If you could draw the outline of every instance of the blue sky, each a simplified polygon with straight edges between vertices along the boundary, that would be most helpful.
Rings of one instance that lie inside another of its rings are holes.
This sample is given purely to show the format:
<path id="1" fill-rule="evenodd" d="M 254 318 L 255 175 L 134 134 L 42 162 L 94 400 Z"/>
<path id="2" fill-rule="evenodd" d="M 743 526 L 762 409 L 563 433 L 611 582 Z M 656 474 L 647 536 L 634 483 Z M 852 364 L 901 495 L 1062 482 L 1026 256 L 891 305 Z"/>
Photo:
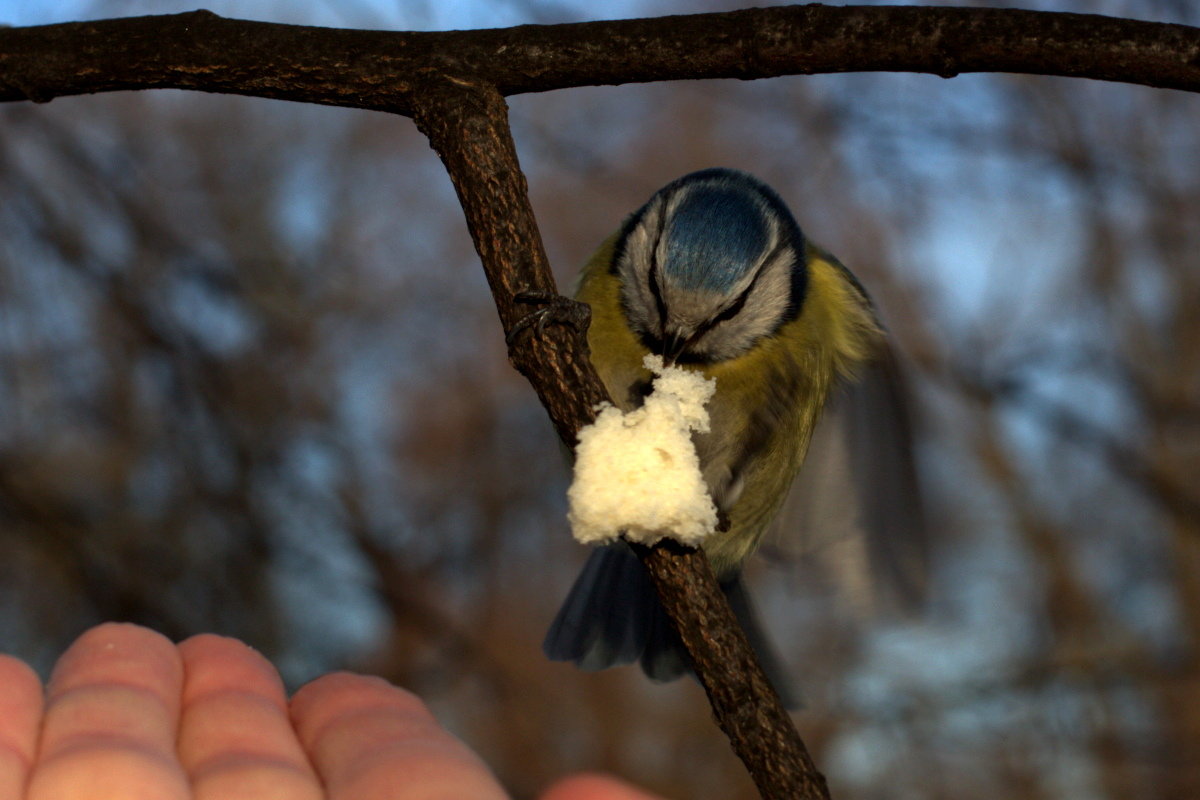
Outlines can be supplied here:
<path id="1" fill-rule="evenodd" d="M 603 4 L 603 13 L 596 13 L 596 4 L 567 0 L 511 0 L 504 2 L 409 0 L 310 0 L 306 3 L 289 0 L 259 0 L 255 2 L 232 0 L 104 0 L 48 3 L 43 0 L 0 0 L 0 22 L 15 25 L 31 25 L 74 20 L 182 12 L 203 8 L 225 15 L 298 24 L 340 26 L 379 25 L 419 30 L 504 26 L 533 22 L 548 23 L 620 18 L 731 9 L 783 4 L 776 2 L 652 2 L 648 0 L 618 0 Z M 1169 10 L 1156 7 L 1143 15 L 1125 8 L 1121 0 L 1025 0 L 1019 3 L 990 3 L 996 6 L 1014 5 L 1024 8 L 1102 14 L 1121 14 L 1168 22 L 1180 21 Z M 967 0 L 894 0 L 888 5 L 971 5 Z"/>

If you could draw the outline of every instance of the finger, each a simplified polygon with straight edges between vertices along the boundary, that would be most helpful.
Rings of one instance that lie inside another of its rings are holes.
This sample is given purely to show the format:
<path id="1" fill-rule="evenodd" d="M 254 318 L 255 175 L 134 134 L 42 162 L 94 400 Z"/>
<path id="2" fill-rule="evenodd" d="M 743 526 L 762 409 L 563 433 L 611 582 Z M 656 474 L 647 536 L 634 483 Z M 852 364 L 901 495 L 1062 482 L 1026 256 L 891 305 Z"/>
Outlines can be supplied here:
<path id="1" fill-rule="evenodd" d="M 39 724 L 43 710 L 43 694 L 40 679 L 30 667 L 16 658 L 0 655 L 0 798 L 18 798 L 23 796 L 28 775 L 35 756 Z"/>
<path id="2" fill-rule="evenodd" d="M 607 776 L 596 774 L 580 774 L 563 779 L 552 786 L 541 796 L 540 800 L 662 800 L 660 796 L 651 794 L 636 788 L 624 782 Z"/>
<path id="3" fill-rule="evenodd" d="M 179 645 L 185 672 L 178 745 L 179 757 L 190 778 L 195 800 L 320 800 L 323 790 L 291 725 L 284 686 L 276 670 L 263 656 L 237 640 L 206 634 L 189 639 Z"/>
<path id="4" fill-rule="evenodd" d="M 116 797 L 131 800 L 181 800 L 188 797 L 187 781 L 174 753 L 183 669 L 175 646 L 162 635 L 134 625 L 109 623 L 92 629 L 79 638 L 58 661 L 49 684 L 38 757 L 30 781 L 27 800 L 71 800 L 75 798 Z"/>
<path id="5" fill-rule="evenodd" d="M 302 743 L 325 784 L 330 800 L 370 800 L 385 796 L 393 800 L 416 800 L 424 798 L 467 797 L 479 800 L 503 800 L 507 797 L 486 766 L 472 751 L 438 724 L 419 698 L 380 679 L 335 672 L 304 686 L 291 701 L 292 719 Z"/>

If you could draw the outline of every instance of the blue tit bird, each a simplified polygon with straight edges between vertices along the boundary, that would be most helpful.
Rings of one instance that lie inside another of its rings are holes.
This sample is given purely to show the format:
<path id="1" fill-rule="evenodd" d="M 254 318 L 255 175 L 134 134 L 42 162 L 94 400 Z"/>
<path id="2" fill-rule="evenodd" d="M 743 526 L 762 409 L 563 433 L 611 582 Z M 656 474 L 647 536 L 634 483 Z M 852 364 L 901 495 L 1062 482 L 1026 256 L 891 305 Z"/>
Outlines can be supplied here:
<path id="1" fill-rule="evenodd" d="M 637 408 L 650 390 L 651 376 L 642 363 L 648 353 L 716 380 L 715 394 L 709 403 L 710 431 L 693 435 L 704 479 L 718 511 L 719 527 L 703 545 L 720 582 L 776 690 L 793 706 L 796 698 L 757 621 L 741 579 L 742 566 L 763 539 L 801 468 L 812 434 L 835 387 L 861 379 L 874 395 L 889 395 L 892 369 L 884 331 L 862 286 L 839 261 L 806 238 L 778 194 L 756 178 L 734 169 L 712 168 L 689 174 L 660 189 L 601 246 L 581 272 L 575 298 L 590 305 L 592 318 L 588 334 L 591 359 L 614 402 L 625 412 Z M 593 551 L 546 635 L 543 651 L 553 660 L 572 661 L 586 670 L 638 661 L 652 680 L 672 680 L 690 671 L 690 661 L 639 560 L 628 546 L 619 542 Z M 902 424 L 887 446 L 907 446 L 907 428 Z M 874 414 L 858 415 L 858 419 L 878 428 Z M 886 500 L 914 503 L 892 492 Z"/>

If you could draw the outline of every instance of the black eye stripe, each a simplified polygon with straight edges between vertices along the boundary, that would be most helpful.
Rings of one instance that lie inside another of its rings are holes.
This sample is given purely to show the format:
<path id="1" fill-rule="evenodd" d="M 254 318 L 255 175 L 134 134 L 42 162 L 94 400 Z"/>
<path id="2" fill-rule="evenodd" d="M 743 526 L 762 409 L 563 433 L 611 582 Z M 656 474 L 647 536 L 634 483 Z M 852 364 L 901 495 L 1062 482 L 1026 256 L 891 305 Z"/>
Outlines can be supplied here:
<path id="1" fill-rule="evenodd" d="M 656 232 L 651 243 L 650 265 L 647 277 L 650 291 L 654 299 L 660 320 L 660 331 L 665 332 L 667 321 L 667 314 L 666 305 L 662 295 L 658 280 L 659 267 L 657 257 L 658 247 L 662 237 L 665 226 L 665 207 L 659 215 Z"/>
<path id="2" fill-rule="evenodd" d="M 753 289 L 754 283 L 753 281 L 750 286 L 729 306 L 707 323 L 705 327 L 712 327 L 737 315 L 744 307 L 750 292 Z"/>
<path id="3" fill-rule="evenodd" d="M 769 264 L 773 263 L 785 246 L 784 241 L 779 241 L 767 256 L 760 263 L 759 267 L 747 288 L 741 293 L 735 301 L 714 317 L 698 327 L 694 334 L 689 339 L 689 344 L 695 341 L 717 325 L 738 315 L 744 307 L 750 294 L 754 289 Z"/>
<path id="4" fill-rule="evenodd" d="M 648 275 L 648 282 L 650 291 L 654 299 L 656 307 L 660 320 L 660 327 L 665 330 L 667 315 L 665 302 L 662 296 L 657 277 L 658 267 L 656 260 L 652 257 L 650 269 Z"/>

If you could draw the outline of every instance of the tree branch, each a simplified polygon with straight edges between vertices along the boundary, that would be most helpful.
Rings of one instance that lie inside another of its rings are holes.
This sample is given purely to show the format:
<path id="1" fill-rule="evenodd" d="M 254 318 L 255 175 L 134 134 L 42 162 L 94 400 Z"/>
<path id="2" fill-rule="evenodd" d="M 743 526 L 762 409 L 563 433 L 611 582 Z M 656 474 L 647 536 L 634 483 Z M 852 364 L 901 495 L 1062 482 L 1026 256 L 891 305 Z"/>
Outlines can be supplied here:
<path id="1" fill-rule="evenodd" d="M 515 299 L 520 292 L 556 293 L 556 288 L 528 197 L 527 183 L 519 165 L 507 121 L 507 107 L 502 97 L 486 84 L 476 85 L 430 76 L 422 84 L 413 118 L 442 160 L 453 182 L 494 298 L 504 331 L 509 331 L 530 311 Z M 579 428 L 593 421 L 595 405 L 609 398 L 587 356 L 585 333 L 569 325 L 549 324 L 537 335 L 518 335 L 510 348 L 510 361 L 530 382 L 545 406 L 561 439 L 572 448 Z"/>
<path id="2" fill-rule="evenodd" d="M 824 782 L 738 624 L 703 553 L 665 540 L 654 548 L 636 547 L 693 661 L 717 719 L 765 798 L 828 798 Z M 413 117 L 444 163 L 452 179 L 495 298 L 504 329 L 510 331 L 523 315 L 515 296 L 522 291 L 554 292 L 555 288 L 509 130 L 505 100 L 490 86 L 432 77 L 422 83 Z M 593 420 L 596 403 L 609 398 L 587 356 L 585 332 L 570 325 L 550 324 L 538 332 L 532 327 L 514 339 L 509 353 L 514 365 L 531 381 L 565 443 L 573 447 L 579 427 Z"/>
<path id="3" fill-rule="evenodd" d="M 830 796 L 825 778 L 817 769 L 775 689 L 771 685 L 702 552 L 665 538 L 651 549 L 639 544 L 633 547 L 650 573 L 659 597 L 691 657 L 697 676 L 705 689 L 717 723 L 725 733 L 738 757 L 743 761 L 763 798 L 828 800 Z"/>
<path id="4" fill-rule="evenodd" d="M 950 77 L 965 72 L 1010 72 L 1081 77 L 1200 92 L 1200 28 L 1081 14 L 1010 9 L 905 7 L 831 7 L 811 5 L 646 19 L 450 32 L 394 32 L 319 28 L 223 18 L 206 11 L 0 30 L 0 101 L 31 100 L 42 103 L 61 96 L 129 89 L 174 88 L 247 95 L 412 114 L 423 75 L 441 74 L 495 86 L 503 96 L 581 86 L 703 78 L 756 79 L 783 75 L 862 71 L 909 71 Z"/>

